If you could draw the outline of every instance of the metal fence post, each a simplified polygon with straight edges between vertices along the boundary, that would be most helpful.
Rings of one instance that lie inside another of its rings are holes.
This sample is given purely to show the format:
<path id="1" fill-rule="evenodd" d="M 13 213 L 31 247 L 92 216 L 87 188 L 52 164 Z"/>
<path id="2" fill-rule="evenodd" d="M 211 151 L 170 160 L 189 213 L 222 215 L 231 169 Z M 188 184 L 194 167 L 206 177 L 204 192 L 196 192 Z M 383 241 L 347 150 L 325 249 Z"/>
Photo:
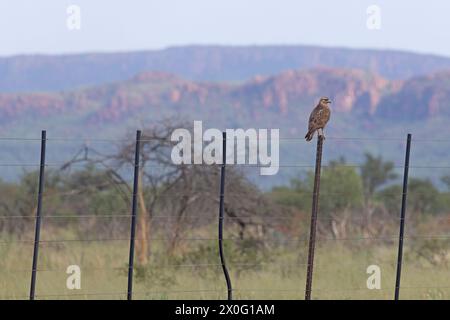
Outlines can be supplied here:
<path id="1" fill-rule="evenodd" d="M 318 135 L 317 145 L 315 171 L 314 185 L 312 205 L 312 210 L 310 227 L 309 249 L 308 254 L 307 275 L 306 279 L 305 300 L 310 300 L 311 298 L 312 283 L 313 277 L 313 271 L 314 255 L 316 235 L 316 226 L 319 201 L 320 182 L 321 166 L 323 143 L 323 135 Z"/>
<path id="2" fill-rule="evenodd" d="M 136 226 L 137 204 L 137 194 L 139 186 L 140 155 L 141 132 L 139 129 L 136 133 L 135 155 L 134 168 L 134 179 L 132 199 L 131 223 L 130 240 L 129 262 L 128 275 L 128 282 L 127 299 L 132 300 L 133 273 L 134 265 L 134 256 L 135 240 Z"/>
<path id="3" fill-rule="evenodd" d="M 41 140 L 40 163 L 39 177 L 38 194 L 38 198 L 35 221 L 35 234 L 33 254 L 32 267 L 31 282 L 29 299 L 33 301 L 35 297 L 35 293 L 37 270 L 37 265 L 39 249 L 40 233 L 42 202 L 42 198 L 44 190 L 45 170 L 46 143 L 46 132 L 44 129 L 41 133 Z"/>
<path id="4" fill-rule="evenodd" d="M 411 134 L 407 134 L 407 143 L 406 147 L 405 160 L 403 182 L 402 200 L 401 207 L 400 222 L 400 226 L 398 248 L 397 271 L 396 275 L 395 296 L 395 300 L 399 300 L 400 283 L 401 275 L 402 262 L 403 250 L 403 242 L 404 234 L 405 216 L 407 195 L 408 181 L 409 165 L 411 142 Z"/>
<path id="5" fill-rule="evenodd" d="M 226 132 L 223 132 L 222 135 L 223 139 L 221 172 L 220 187 L 219 217 L 218 234 L 219 253 L 222 267 L 227 286 L 227 299 L 232 301 L 232 286 L 229 274 L 227 268 L 223 251 L 223 231 L 224 209 L 224 200 L 225 178 L 226 154 Z"/>

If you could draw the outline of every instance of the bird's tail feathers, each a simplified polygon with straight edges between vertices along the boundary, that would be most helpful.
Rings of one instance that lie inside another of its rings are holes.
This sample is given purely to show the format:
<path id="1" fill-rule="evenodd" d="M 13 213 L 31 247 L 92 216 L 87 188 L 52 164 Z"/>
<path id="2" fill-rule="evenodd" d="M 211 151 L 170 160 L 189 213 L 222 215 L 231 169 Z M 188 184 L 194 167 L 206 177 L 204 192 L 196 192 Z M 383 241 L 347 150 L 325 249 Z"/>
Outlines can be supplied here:
<path id="1" fill-rule="evenodd" d="M 311 141 L 314 135 L 314 131 L 308 131 L 308 132 L 305 136 L 306 141 Z"/>

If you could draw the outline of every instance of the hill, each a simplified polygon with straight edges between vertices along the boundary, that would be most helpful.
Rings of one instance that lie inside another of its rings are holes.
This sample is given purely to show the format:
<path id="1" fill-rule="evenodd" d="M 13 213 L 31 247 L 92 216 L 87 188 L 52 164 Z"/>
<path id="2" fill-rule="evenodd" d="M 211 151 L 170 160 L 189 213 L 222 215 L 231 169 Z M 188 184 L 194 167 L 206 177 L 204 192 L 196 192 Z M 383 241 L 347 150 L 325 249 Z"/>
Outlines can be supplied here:
<path id="1" fill-rule="evenodd" d="M 298 168 L 288 168 L 292 164 L 313 164 L 313 145 L 304 143 L 303 138 L 309 113 L 320 95 L 328 95 L 334 100 L 332 118 L 326 133 L 332 137 L 351 137 L 357 139 L 329 142 L 324 156 L 326 161 L 344 155 L 350 163 L 359 163 L 365 150 L 381 154 L 401 167 L 403 159 L 403 140 L 376 140 L 380 138 L 403 138 L 408 131 L 418 138 L 450 137 L 450 128 L 446 125 L 448 118 L 450 87 L 446 85 L 450 78 L 450 71 L 404 80 L 391 80 L 363 70 L 321 67 L 307 70 L 288 70 L 272 76 L 258 76 L 241 83 L 223 83 L 187 80 L 176 75 L 160 72 L 143 72 L 127 80 L 69 91 L 44 93 L 0 93 L 1 136 L 37 137 L 41 129 L 48 129 L 50 137 L 80 139 L 77 144 L 71 143 L 52 145 L 55 158 L 72 155 L 83 141 L 90 138 L 121 138 L 124 134 L 165 118 L 176 116 L 186 121 L 203 120 L 204 127 L 229 128 L 279 128 L 282 137 L 299 139 L 290 142 L 282 141 L 280 161 L 283 166 L 278 179 L 264 178 L 271 184 L 289 179 Z M 422 144 L 413 147 L 413 154 L 416 164 L 449 165 L 450 151 L 437 143 Z M 29 159 L 30 150 L 24 149 L 21 154 L 21 159 Z M 17 161 L 17 152 L 11 150 L 10 160 Z M 442 175 L 435 170 L 429 174 Z M 422 177 L 426 171 L 416 172 Z M 369 140 L 361 142 L 361 138 Z"/>
<path id="2" fill-rule="evenodd" d="M 297 45 L 299 46 L 196 46 L 174 47 L 161 50 L 134 52 L 108 53 L 96 53 L 65 55 L 25 55 L 0 58 L 0 92 L 52 91 L 72 89 L 76 87 L 96 85 L 108 82 L 125 80 L 139 73 L 149 71 L 158 71 L 177 74 L 187 79 L 205 81 L 244 81 L 256 75 L 270 75 L 293 69 L 307 69 L 319 67 L 362 69 L 382 76 L 388 79 L 405 79 L 415 76 L 423 75 L 450 68 L 450 58 L 399 51 L 318 47 Z"/>
<path id="3" fill-rule="evenodd" d="M 70 118 L 73 125 L 82 128 L 83 133 L 89 125 L 97 127 L 120 126 L 135 120 L 157 120 L 172 114 L 180 114 L 189 119 L 199 119 L 223 126 L 241 126 L 256 123 L 267 126 L 277 123 L 282 127 L 294 119 L 296 124 L 291 128 L 303 127 L 309 113 L 319 96 L 326 95 L 333 99 L 333 119 L 342 114 L 358 119 L 358 123 L 365 125 L 379 121 L 422 121 L 449 116 L 450 86 L 450 72 L 441 72 L 408 80 L 389 80 L 378 75 L 362 70 L 329 68 L 322 67 L 308 70 L 290 70 L 271 76 L 257 76 L 245 82 L 237 84 L 195 81 L 185 79 L 175 75 L 161 72 L 144 72 L 124 81 L 64 92 L 36 93 L 0 93 L 0 119 L 4 130 L 12 130 L 21 122 L 31 118 L 34 122 L 35 129 L 43 127 L 41 122 L 62 117 Z M 66 127 L 70 123 L 58 121 L 58 125 Z M 234 119 L 234 123 L 229 123 L 227 119 Z"/>

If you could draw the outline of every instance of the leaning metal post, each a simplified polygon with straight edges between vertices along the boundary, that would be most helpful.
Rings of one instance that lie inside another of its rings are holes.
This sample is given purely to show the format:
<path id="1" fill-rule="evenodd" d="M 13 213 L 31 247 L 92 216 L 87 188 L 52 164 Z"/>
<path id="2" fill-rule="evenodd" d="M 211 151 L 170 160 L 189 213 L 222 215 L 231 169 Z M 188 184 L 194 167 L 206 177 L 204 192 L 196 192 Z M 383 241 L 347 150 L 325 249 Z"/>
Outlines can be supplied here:
<path id="1" fill-rule="evenodd" d="M 405 217 L 406 205 L 407 195 L 408 181 L 409 165 L 411 142 L 411 134 L 407 134 L 407 143 L 406 147 L 405 160 L 403 182 L 402 201 L 401 205 L 400 226 L 398 248 L 398 252 L 397 269 L 395 291 L 395 300 L 399 300 L 400 283 L 402 266 L 403 246 L 404 233 Z"/>
<path id="2" fill-rule="evenodd" d="M 34 248 L 33 252 L 32 269 L 31 282 L 29 299 L 33 301 L 35 297 L 35 293 L 37 270 L 37 266 L 39 249 L 41 217 L 42 203 L 42 199 L 44 190 L 45 168 L 46 144 L 46 131 L 44 130 L 41 134 L 41 143 L 40 164 L 39 179 L 37 208 L 36 212 L 35 231 Z"/>
<path id="3" fill-rule="evenodd" d="M 310 300 L 311 298 L 312 283 L 313 277 L 314 249 L 315 250 L 316 227 L 319 199 L 320 182 L 321 166 L 322 155 L 323 139 L 324 139 L 322 135 L 318 135 L 316 157 L 314 184 L 312 206 L 312 210 L 310 228 L 309 250 L 308 255 L 307 274 L 306 281 L 305 300 Z"/>
<path id="4" fill-rule="evenodd" d="M 132 203 L 130 235 L 130 246 L 129 257 L 128 278 L 128 282 L 127 299 L 132 300 L 133 273 L 134 265 L 134 257 L 136 225 L 137 205 L 137 194 L 139 186 L 139 176 L 140 152 L 141 132 L 139 129 L 136 133 L 135 151 L 134 172 L 134 179 L 132 199 Z"/>

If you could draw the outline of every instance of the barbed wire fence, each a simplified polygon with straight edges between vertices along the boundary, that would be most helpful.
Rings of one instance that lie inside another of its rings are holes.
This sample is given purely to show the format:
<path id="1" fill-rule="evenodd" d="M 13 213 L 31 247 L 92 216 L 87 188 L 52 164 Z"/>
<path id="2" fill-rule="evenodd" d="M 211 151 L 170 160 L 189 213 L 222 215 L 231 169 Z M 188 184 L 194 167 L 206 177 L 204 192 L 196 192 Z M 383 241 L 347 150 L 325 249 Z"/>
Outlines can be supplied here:
<path id="1" fill-rule="evenodd" d="M 55 163 L 46 163 L 46 142 L 51 141 L 79 141 L 79 139 L 47 138 L 45 130 L 40 139 L 0 138 L 0 140 L 14 141 L 18 140 L 27 141 L 41 141 L 37 199 L 37 204 L 34 216 L 13 215 L 0 217 L 0 220 L 13 219 L 29 219 L 34 220 L 35 225 L 34 239 L 0 241 L 0 245 L 14 244 L 33 245 L 33 250 L 29 299 L 57 297 L 61 294 L 36 294 L 36 285 L 38 272 L 51 272 L 62 271 L 57 269 L 39 269 L 39 246 L 58 243 L 64 245 L 71 242 L 87 242 L 91 243 L 112 242 L 129 242 L 128 283 L 127 292 L 94 292 L 74 294 L 68 296 L 121 296 L 126 295 L 127 299 L 132 299 L 133 295 L 145 295 L 160 294 L 170 292 L 181 292 L 194 294 L 209 292 L 220 293 L 224 290 L 189 290 L 141 291 L 133 292 L 133 277 L 135 254 L 135 242 L 140 240 L 136 236 L 139 178 L 141 143 L 147 141 L 141 137 L 140 131 L 136 133 L 134 161 L 133 188 L 123 195 L 130 198 L 130 213 L 122 212 L 118 214 L 109 213 L 101 215 L 59 215 L 47 216 L 42 213 L 43 204 L 46 198 L 45 191 L 45 168 L 51 167 L 60 168 L 66 166 L 67 162 Z M 314 247 L 316 242 L 325 241 L 352 241 L 369 240 L 374 241 L 397 240 L 398 244 L 397 260 L 385 262 L 396 267 L 397 272 L 395 286 L 381 290 L 393 290 L 395 300 L 399 299 L 400 289 L 408 290 L 433 288 L 434 289 L 449 289 L 449 286 L 400 286 L 403 251 L 403 244 L 406 239 L 450 239 L 450 235 L 422 235 L 410 236 L 404 235 L 405 218 L 408 190 L 408 170 L 411 168 L 426 169 L 450 168 L 450 166 L 409 166 L 409 158 L 411 141 L 419 141 L 448 142 L 448 140 L 417 140 L 408 135 L 406 143 L 407 147 L 405 151 L 405 164 L 394 167 L 404 170 L 403 179 L 403 190 L 401 194 L 385 194 L 384 196 L 401 198 L 401 210 L 399 218 L 392 218 L 399 223 L 399 234 L 376 237 L 357 237 L 339 238 L 315 237 L 316 221 L 332 218 L 319 216 L 319 196 L 320 168 L 327 167 L 318 161 L 315 166 L 305 164 L 279 165 L 288 168 L 316 168 L 315 182 L 316 188 L 311 192 L 303 192 L 313 197 L 313 203 L 309 237 L 302 237 L 290 238 L 284 242 L 302 243 L 309 248 L 308 262 L 293 264 L 294 267 L 307 267 L 307 281 L 305 289 L 266 289 L 272 292 L 304 292 L 306 299 L 311 299 L 311 292 L 318 291 L 354 291 L 367 290 L 367 288 L 344 288 L 340 289 L 322 288 L 313 288 L 312 284 L 314 265 Z M 129 220 L 130 231 L 129 237 L 117 238 L 65 239 L 40 239 L 41 223 L 43 219 L 80 219 L 99 218 L 104 219 L 117 218 Z M 153 268 L 222 268 L 228 299 L 232 299 L 232 292 L 257 292 L 263 289 L 241 288 L 233 288 L 227 266 L 251 266 L 265 264 L 260 262 L 256 264 L 233 262 L 227 264 L 222 246 L 225 241 L 240 242 L 243 238 L 223 238 L 223 223 L 224 219 L 235 220 L 252 220 L 256 217 L 235 215 L 225 217 L 223 200 L 226 196 L 224 187 L 226 177 L 225 173 L 226 161 L 221 164 L 220 187 L 217 203 L 219 210 L 217 220 L 219 227 L 217 238 L 195 237 L 178 238 L 179 241 L 217 241 L 221 264 L 180 264 L 152 265 Z M 111 139 L 88 139 L 92 141 L 108 143 L 113 142 L 129 142 L 129 140 Z M 25 167 L 36 167 L 31 163 L 22 164 L 8 163 L 0 163 L 2 167 L 20 166 Z M 152 216 L 153 219 L 168 220 L 177 220 L 178 216 Z M 326 137 L 330 140 L 368 140 L 368 138 L 348 138 Z M 318 139 L 317 160 L 321 158 L 323 140 Z M 287 220 L 291 217 L 275 216 L 267 216 L 268 220 Z M 173 241 L 169 238 L 156 237 L 145 239 L 151 241 Z M 16 269 L 14 270 L 0 270 L 0 272 L 30 272 L 30 269 Z M 362 166 L 357 164 L 340 164 L 340 166 L 357 168 Z M 256 240 L 260 242 L 272 242 L 277 240 L 268 238 Z M 321 195 L 342 196 L 345 192 L 340 193 L 326 193 Z M 384 141 L 405 141 L 397 138 L 385 138 Z M 202 215 L 198 215 L 185 218 L 195 220 L 203 217 Z M 143 166 L 159 169 L 165 166 L 150 165 Z M 83 270 L 105 270 L 105 268 L 83 268 Z M 244 167 L 253 167 L 258 168 L 262 165 L 244 165 Z M 352 217 L 352 221 L 364 220 L 364 218 Z M 300 139 L 286 138 L 286 142 Z M 226 136 L 223 136 L 223 145 L 225 146 Z M 74 161 L 70 166 L 76 166 L 78 162 Z M 110 268 L 110 270 L 122 270 L 122 268 Z M 226 160 L 226 151 L 224 147 L 223 154 Z M 162 195 L 170 198 L 175 195 Z"/>

